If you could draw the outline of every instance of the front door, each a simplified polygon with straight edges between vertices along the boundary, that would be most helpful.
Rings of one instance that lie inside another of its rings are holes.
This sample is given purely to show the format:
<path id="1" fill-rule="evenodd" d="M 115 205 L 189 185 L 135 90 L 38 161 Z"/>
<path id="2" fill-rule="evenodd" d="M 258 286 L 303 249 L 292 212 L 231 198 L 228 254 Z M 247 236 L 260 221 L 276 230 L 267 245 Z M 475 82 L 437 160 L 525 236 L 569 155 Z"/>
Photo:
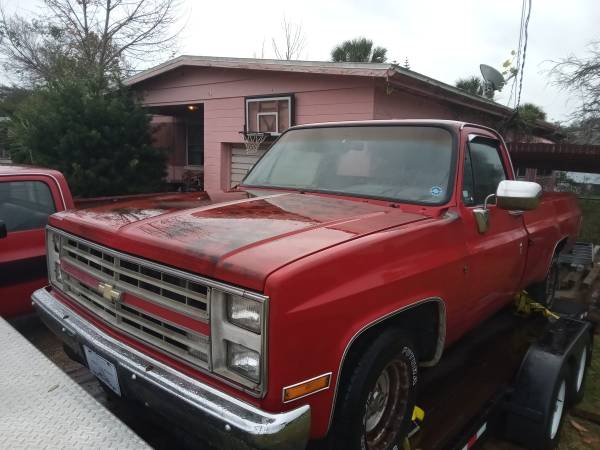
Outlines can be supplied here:
<path id="1" fill-rule="evenodd" d="M 482 208 L 487 195 L 495 193 L 499 182 L 507 178 L 511 169 L 509 161 L 500 150 L 500 142 L 485 135 L 470 134 L 465 140 L 465 146 L 461 196 L 461 214 L 465 222 L 465 238 L 467 246 L 467 264 L 465 268 L 468 282 L 464 292 L 469 298 L 470 310 L 467 316 L 470 323 L 478 323 L 495 313 L 510 301 L 518 288 L 525 265 L 526 258 L 527 235 L 521 214 L 496 208 L 494 199 L 489 205 L 489 229 L 484 233 L 479 233 L 473 212 L 474 208 Z"/>
<path id="2" fill-rule="evenodd" d="M 0 178 L 0 220 L 4 222 L 8 232 L 6 237 L 0 240 L 0 316 L 12 317 L 32 311 L 30 296 L 33 291 L 47 284 L 45 240 L 45 228 L 49 215 L 56 211 L 64 209 L 63 205 L 57 205 L 52 191 L 57 188 L 41 177 L 22 179 L 15 177 Z"/>

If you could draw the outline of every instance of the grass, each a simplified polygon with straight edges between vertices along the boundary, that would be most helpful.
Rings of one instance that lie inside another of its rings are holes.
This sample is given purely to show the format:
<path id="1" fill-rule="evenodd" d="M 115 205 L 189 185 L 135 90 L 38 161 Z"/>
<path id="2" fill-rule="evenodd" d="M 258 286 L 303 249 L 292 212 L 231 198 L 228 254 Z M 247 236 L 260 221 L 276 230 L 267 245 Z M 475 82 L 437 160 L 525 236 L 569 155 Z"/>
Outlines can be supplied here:
<path id="1" fill-rule="evenodd" d="M 579 199 L 579 204 L 581 208 L 583 216 L 583 220 L 581 232 L 579 237 L 579 241 L 592 242 L 595 244 L 600 244 L 600 199 L 586 198 L 588 199 Z"/>

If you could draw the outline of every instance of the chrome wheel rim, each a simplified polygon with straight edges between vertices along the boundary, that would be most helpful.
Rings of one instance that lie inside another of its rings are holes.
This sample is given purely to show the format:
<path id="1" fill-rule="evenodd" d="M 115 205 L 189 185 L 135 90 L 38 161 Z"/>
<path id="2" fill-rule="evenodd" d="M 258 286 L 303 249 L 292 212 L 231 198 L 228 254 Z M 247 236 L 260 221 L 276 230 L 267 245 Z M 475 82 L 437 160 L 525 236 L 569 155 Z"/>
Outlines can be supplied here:
<path id="1" fill-rule="evenodd" d="M 566 382 L 563 380 L 561 384 L 556 398 L 553 412 L 551 422 L 550 434 L 550 438 L 553 439 L 556 437 L 562 417 L 564 409 L 565 396 L 566 388 Z"/>
<path id="2" fill-rule="evenodd" d="M 367 433 L 371 432 L 381 420 L 385 411 L 389 398 L 390 378 L 387 370 L 384 370 L 379 377 L 373 390 L 369 394 L 367 401 L 366 421 L 365 426 Z"/>
<path id="3" fill-rule="evenodd" d="M 401 430 L 407 411 L 407 404 L 411 378 L 408 365 L 403 359 L 394 359 L 385 367 L 378 377 L 366 400 L 363 421 L 366 447 L 370 450 L 388 449 L 391 443 L 396 441 Z"/>
<path id="4" fill-rule="evenodd" d="M 584 347 L 580 356 L 579 361 L 576 379 L 576 392 L 579 392 L 582 386 L 587 362 L 587 347 Z"/>

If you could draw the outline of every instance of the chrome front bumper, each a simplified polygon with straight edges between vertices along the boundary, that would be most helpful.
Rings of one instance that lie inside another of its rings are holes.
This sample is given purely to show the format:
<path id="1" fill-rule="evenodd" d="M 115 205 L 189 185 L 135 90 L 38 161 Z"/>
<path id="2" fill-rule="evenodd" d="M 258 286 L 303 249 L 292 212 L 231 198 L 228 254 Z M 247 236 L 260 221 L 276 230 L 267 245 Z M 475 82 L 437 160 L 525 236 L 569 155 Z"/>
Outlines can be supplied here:
<path id="1" fill-rule="evenodd" d="M 179 372 L 115 339 L 94 326 L 56 299 L 46 287 L 33 292 L 32 299 L 42 320 L 85 363 L 83 344 L 95 351 L 116 365 L 120 384 L 125 396 L 148 404 L 158 412 L 194 429 L 194 433 L 202 436 L 211 444 L 219 448 L 281 449 L 288 450 L 305 448 L 310 433 L 310 409 L 308 405 L 279 414 L 268 413 L 228 395 L 212 387 Z"/>

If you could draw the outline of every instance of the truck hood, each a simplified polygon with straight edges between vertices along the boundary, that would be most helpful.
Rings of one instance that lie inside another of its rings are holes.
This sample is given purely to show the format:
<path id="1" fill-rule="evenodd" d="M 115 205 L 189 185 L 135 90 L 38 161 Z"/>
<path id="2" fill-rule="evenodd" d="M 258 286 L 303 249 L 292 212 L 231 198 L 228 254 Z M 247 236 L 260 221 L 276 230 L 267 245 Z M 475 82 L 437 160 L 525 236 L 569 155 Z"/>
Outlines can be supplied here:
<path id="1" fill-rule="evenodd" d="M 121 251 L 257 291 L 262 291 L 268 275 L 279 268 L 303 257 L 367 234 L 425 219 L 424 215 L 404 212 L 400 209 L 356 200 L 347 200 L 313 194 L 255 190 L 237 193 L 228 198 L 200 197 L 195 200 L 187 194 L 185 202 L 166 196 L 142 202 L 130 202 L 81 210 L 61 212 L 50 217 L 51 225 L 98 243 Z"/>

